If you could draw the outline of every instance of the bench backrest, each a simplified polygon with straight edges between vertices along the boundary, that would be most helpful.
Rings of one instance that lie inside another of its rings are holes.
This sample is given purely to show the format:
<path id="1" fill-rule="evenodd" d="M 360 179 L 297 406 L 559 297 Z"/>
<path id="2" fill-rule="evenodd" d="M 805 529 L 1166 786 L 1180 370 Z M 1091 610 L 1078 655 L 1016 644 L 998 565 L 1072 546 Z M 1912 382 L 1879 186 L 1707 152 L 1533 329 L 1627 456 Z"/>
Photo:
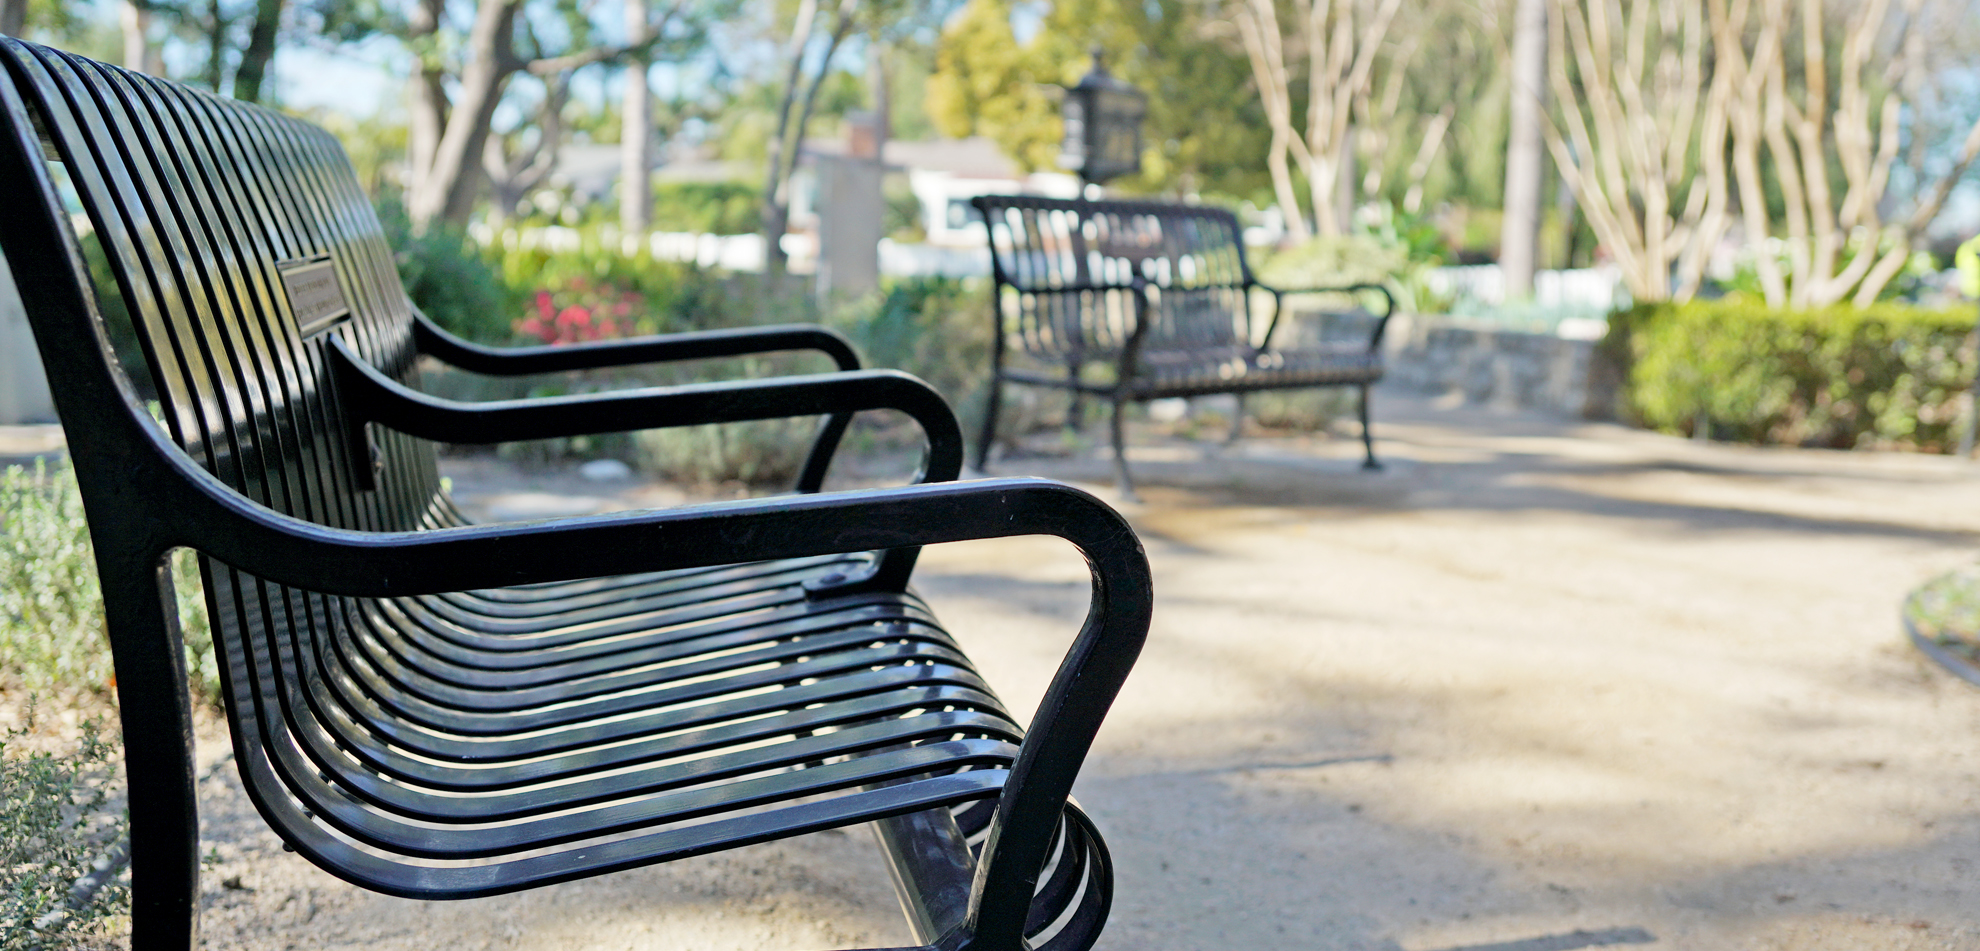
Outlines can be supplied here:
<path id="1" fill-rule="evenodd" d="M 1240 347 L 1254 342 L 1248 290 L 1255 281 L 1246 262 L 1239 223 L 1231 211 L 1215 207 L 1122 201 L 1092 201 L 993 194 L 972 200 L 988 230 L 1002 336 L 1040 359 L 1070 361 L 1103 358 L 1120 351 L 1133 324 L 1134 293 L 1123 289 L 1077 292 L 1083 286 L 1148 284 L 1149 325 L 1143 347 L 1153 350 Z"/>
<path id="2" fill-rule="evenodd" d="M 157 415 L 187 452 L 218 477 L 271 508 L 327 525 L 372 530 L 410 529 L 448 520 L 430 444 L 398 433 L 375 432 L 378 459 L 356 459 L 341 423 L 325 350 L 329 334 L 339 334 L 368 362 L 403 382 L 415 374 L 411 310 L 380 224 L 335 137 L 306 122 L 32 44 L 5 39 L 0 55 L 41 130 L 52 173 L 68 181 L 87 216 L 75 216 L 82 243 L 99 247 L 124 305 L 103 307 L 113 319 L 127 311 L 131 327 L 108 327 L 112 339 L 135 340 L 137 347 L 119 354 L 131 375 L 148 375 L 158 398 Z M 363 490 L 360 469 L 377 465 L 376 489 Z"/>

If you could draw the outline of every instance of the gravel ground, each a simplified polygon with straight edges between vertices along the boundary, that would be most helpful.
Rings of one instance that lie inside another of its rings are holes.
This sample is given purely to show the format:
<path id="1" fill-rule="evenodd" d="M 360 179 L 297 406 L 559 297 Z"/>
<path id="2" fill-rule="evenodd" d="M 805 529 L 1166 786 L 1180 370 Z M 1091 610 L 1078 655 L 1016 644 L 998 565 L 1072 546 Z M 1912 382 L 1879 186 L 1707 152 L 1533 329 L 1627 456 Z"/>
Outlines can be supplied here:
<path id="1" fill-rule="evenodd" d="M 1107 833 L 1120 878 L 1105 949 L 1339 949 L 1543 951 L 1610 946 L 1699 949 L 1980 948 L 1980 691 L 1930 666 L 1902 642 L 1895 613 L 1909 587 L 1974 558 L 1977 468 L 1941 458 L 1707 446 L 1614 427 L 1469 411 L 1378 393 L 1383 474 L 1361 474 L 1354 439 L 1249 440 L 1229 450 L 1147 440 L 1136 454 L 1146 502 L 1126 508 L 1151 553 L 1159 592 L 1154 634 L 1089 761 L 1077 795 Z M 482 902 L 424 903 L 374 896 L 344 885 L 280 850 L 223 764 L 206 784 L 207 948 L 821 948 L 906 942 L 871 836 L 857 828 Z M 1015 539 L 930 549 L 917 582 L 1013 707 L 1033 705 L 1085 608 L 1084 566 L 1051 540 Z M 577 509 L 668 501 L 669 495 L 454 461 L 456 492 L 484 510 Z M 998 468 L 1103 485 L 1106 464 L 1096 457 L 1013 460 Z"/>

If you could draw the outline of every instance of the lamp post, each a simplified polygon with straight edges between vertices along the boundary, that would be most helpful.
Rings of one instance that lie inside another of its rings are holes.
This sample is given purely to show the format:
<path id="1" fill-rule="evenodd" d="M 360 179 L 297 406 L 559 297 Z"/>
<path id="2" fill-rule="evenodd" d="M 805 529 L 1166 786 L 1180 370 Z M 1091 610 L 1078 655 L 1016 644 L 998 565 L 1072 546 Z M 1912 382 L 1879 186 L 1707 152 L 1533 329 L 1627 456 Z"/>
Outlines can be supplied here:
<path id="1" fill-rule="evenodd" d="M 1075 171 L 1086 185 L 1095 186 L 1113 178 L 1139 172 L 1142 147 L 1142 125 L 1146 112 L 1146 97 L 1139 89 L 1106 73 L 1100 48 L 1094 47 L 1092 70 L 1075 86 L 1067 89 L 1062 105 L 1064 136 L 1059 160 L 1062 167 Z"/>

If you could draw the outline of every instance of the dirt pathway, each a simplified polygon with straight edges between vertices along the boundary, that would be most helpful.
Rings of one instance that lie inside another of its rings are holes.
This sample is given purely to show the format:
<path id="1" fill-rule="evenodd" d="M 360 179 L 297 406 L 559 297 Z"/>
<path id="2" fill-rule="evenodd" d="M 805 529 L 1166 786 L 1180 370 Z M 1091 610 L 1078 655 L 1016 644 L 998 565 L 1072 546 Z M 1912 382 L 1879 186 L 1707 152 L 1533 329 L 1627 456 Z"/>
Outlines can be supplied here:
<path id="1" fill-rule="evenodd" d="M 1249 442 L 1230 452 L 1151 444 L 1138 464 L 1147 502 L 1130 510 L 1155 562 L 1159 609 L 1150 645 L 1091 757 L 1077 794 L 1106 830 L 1120 876 L 1106 949 L 1552 950 L 1608 946 L 1674 948 L 1980 948 L 1980 692 L 1927 665 L 1900 640 L 1897 601 L 1924 578 L 1971 560 L 1980 530 L 1980 470 L 1943 459 L 1707 446 L 1609 427 L 1445 410 L 1390 395 L 1378 402 L 1387 473 L 1358 473 L 1351 441 Z M 206 787 L 213 847 L 208 948 L 812 948 L 906 942 L 885 876 L 864 830 L 818 836 L 486 902 L 424 904 L 359 893 L 280 851 L 223 769 Z M 1083 566 L 1054 541 L 1020 539 L 931 549 L 917 581 L 1015 708 L 1033 704 L 1085 606 Z M 467 466 L 456 473 L 457 491 L 493 506 L 531 489 L 546 498 L 605 493 L 563 483 L 521 486 Z M 1097 461 L 1039 460 L 1001 468 L 1098 483 L 1106 472 Z"/>

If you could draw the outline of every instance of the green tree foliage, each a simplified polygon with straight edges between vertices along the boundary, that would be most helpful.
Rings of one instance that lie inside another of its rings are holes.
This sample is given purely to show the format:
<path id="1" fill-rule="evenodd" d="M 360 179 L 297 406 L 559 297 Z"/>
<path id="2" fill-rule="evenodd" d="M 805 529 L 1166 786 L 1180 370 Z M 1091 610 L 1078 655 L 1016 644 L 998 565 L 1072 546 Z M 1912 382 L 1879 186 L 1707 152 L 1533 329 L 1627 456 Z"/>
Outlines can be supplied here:
<path id="1" fill-rule="evenodd" d="M 653 223 L 659 230 L 733 235 L 754 233 L 760 229 L 761 190 L 754 185 L 742 182 L 666 182 L 657 186 L 654 193 Z"/>
<path id="2" fill-rule="evenodd" d="M 98 59 L 114 62 L 121 57 L 121 37 L 112 19 L 96 16 L 93 6 L 62 0 L 9 0 L 13 3 L 25 3 L 22 27 L 18 34 L 23 38 L 52 45 Z"/>
<path id="3" fill-rule="evenodd" d="M 775 111 L 780 90 L 771 82 L 742 83 L 718 108 L 711 110 L 717 129 L 715 137 L 721 157 L 733 161 L 759 163 L 766 161 L 770 141 L 775 132 Z M 822 80 L 809 134 L 815 137 L 829 138 L 840 134 L 840 124 L 848 112 L 866 107 L 867 94 L 861 78 L 843 69 L 835 69 Z"/>
<path id="4" fill-rule="evenodd" d="M 1410 183 L 1409 169 L 1420 147 L 1424 121 L 1446 108 L 1454 115 L 1445 139 L 1424 170 L 1423 209 L 1447 200 L 1497 209 L 1503 188 L 1510 90 L 1506 38 L 1499 33 L 1503 25 L 1482 15 L 1491 6 L 1440 2 L 1405 5 L 1392 32 L 1407 62 L 1397 74 L 1399 104 L 1387 127 L 1390 146 L 1383 154 L 1382 196 L 1399 202 Z"/>
<path id="5" fill-rule="evenodd" d="M 404 187 L 402 176 L 407 147 L 407 126 L 376 114 L 355 116 L 340 110 L 319 107 L 302 113 L 303 117 L 324 127 L 335 135 L 343 146 L 360 182 L 375 201 L 401 201 Z"/>
<path id="6" fill-rule="evenodd" d="M 1054 168 L 1061 132 L 1057 106 L 1040 87 L 1040 83 L 1064 83 L 1063 68 L 1053 67 L 1040 74 L 1036 57 L 1019 45 L 1011 28 L 1009 0 L 969 0 L 957 18 L 943 31 L 934 74 L 928 79 L 926 107 L 938 130 L 954 139 L 978 135 L 992 139 L 1025 171 Z"/>
<path id="7" fill-rule="evenodd" d="M 506 342 L 512 337 L 512 323 L 519 315 L 520 301 L 478 249 L 460 230 L 436 227 L 416 236 L 402 204 L 389 200 L 380 203 L 378 210 L 389 244 L 396 250 L 396 264 L 407 294 L 426 315 L 447 330 L 468 339 L 492 343 Z"/>
<path id="8" fill-rule="evenodd" d="M 1132 192 L 1201 192 L 1251 198 L 1266 187 L 1262 157 L 1269 136 L 1255 98 L 1243 94 L 1251 79 L 1244 55 L 1216 37 L 1218 27 L 1201 6 L 1179 0 L 1128 3 L 1123 0 L 1062 0 L 1052 6 L 1036 36 L 1027 45 L 1016 42 L 1008 0 L 971 0 L 944 31 L 926 93 L 929 114 L 943 133 L 951 136 L 982 135 L 992 139 L 1025 171 L 1055 169 L 1062 133 L 1057 96 L 1048 87 L 1073 85 L 1091 67 L 1089 49 L 1100 47 L 1110 72 L 1149 94 L 1142 174 L 1113 184 Z"/>

